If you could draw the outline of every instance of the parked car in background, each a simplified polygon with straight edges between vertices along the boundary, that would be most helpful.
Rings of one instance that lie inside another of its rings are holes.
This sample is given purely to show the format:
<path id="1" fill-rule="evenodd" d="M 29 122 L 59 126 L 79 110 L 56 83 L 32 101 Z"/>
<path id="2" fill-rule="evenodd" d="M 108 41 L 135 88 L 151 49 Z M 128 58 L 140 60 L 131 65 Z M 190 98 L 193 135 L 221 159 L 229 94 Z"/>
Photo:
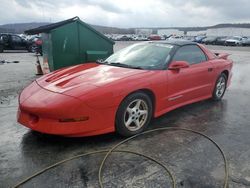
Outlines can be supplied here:
<path id="1" fill-rule="evenodd" d="M 174 40 L 183 39 L 183 36 L 173 35 L 169 37 L 168 40 Z"/>
<path id="2" fill-rule="evenodd" d="M 26 51 L 31 52 L 32 50 L 32 43 L 29 41 L 17 35 L 13 34 L 5 33 L 1 33 L 0 36 L 0 53 L 4 51 L 5 50 L 28 50 Z"/>
<path id="3" fill-rule="evenodd" d="M 132 39 L 132 38 L 126 35 L 122 35 L 124 36 L 117 37 L 117 40 L 122 41 L 131 41 Z"/>
<path id="4" fill-rule="evenodd" d="M 195 36 L 183 36 L 183 38 L 181 39 L 194 42 L 195 40 Z"/>
<path id="5" fill-rule="evenodd" d="M 235 37 L 230 38 L 225 41 L 225 45 L 230 46 L 241 46 L 242 44 L 242 37 L 238 36 L 233 36 Z"/>
<path id="6" fill-rule="evenodd" d="M 218 45 L 225 45 L 225 41 L 230 38 L 226 36 L 219 36 L 221 37 L 217 37 L 215 44 Z"/>
<path id="7" fill-rule="evenodd" d="M 139 41 L 144 41 L 148 40 L 146 36 L 142 35 L 137 35 L 139 36 L 135 36 L 134 39 L 134 40 Z"/>
<path id="8" fill-rule="evenodd" d="M 246 38 L 246 39 L 242 41 L 242 45 L 245 46 L 250 46 L 250 38 Z"/>
<path id="9" fill-rule="evenodd" d="M 202 43 L 202 41 L 207 37 L 203 35 L 198 36 L 194 37 L 194 38 L 193 42 Z"/>
<path id="10" fill-rule="evenodd" d="M 161 40 L 161 36 L 157 35 L 151 35 L 147 38 L 150 40 Z"/>
<path id="11" fill-rule="evenodd" d="M 207 44 L 216 44 L 216 41 L 218 37 L 214 36 L 209 36 L 205 38 L 202 40 L 202 43 Z"/>
<path id="12" fill-rule="evenodd" d="M 242 41 L 247 40 L 249 38 L 245 36 L 243 36 L 242 39 Z"/>

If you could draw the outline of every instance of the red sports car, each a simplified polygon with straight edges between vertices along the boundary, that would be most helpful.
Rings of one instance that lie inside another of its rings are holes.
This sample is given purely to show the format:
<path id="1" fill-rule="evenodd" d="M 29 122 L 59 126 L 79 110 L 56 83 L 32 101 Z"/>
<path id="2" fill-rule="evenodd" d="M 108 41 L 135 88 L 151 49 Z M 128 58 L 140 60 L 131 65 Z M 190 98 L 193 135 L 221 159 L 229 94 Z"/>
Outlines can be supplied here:
<path id="1" fill-rule="evenodd" d="M 213 53 L 200 44 L 183 41 L 166 41 L 162 42 L 147 42 L 135 44 L 119 51 L 103 61 L 94 62 L 65 68 L 52 72 L 39 78 L 23 90 L 19 98 L 18 122 L 33 130 L 44 133 L 60 135 L 72 137 L 96 135 L 115 131 L 124 136 L 130 136 L 141 132 L 146 129 L 153 117 L 157 117 L 181 106 L 210 98 L 216 100 L 220 100 L 223 96 L 225 91 L 231 80 L 233 62 L 227 59 L 228 54 L 217 54 Z"/>

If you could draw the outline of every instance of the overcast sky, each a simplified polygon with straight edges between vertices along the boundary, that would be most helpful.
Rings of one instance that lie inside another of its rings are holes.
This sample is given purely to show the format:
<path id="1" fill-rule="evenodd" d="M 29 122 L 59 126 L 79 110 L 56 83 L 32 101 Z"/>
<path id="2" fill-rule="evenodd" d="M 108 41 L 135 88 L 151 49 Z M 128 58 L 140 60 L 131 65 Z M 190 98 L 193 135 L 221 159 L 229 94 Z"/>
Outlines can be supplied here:
<path id="1" fill-rule="evenodd" d="M 30 22 L 55 22 L 70 18 L 78 15 L 83 21 L 91 24 L 108 26 L 123 27 L 150 27 L 193 26 L 203 26 L 212 25 L 220 23 L 250 23 L 250 0 L 194 0 L 190 1 L 186 0 L 1 0 L 0 7 L 0 24 Z"/>

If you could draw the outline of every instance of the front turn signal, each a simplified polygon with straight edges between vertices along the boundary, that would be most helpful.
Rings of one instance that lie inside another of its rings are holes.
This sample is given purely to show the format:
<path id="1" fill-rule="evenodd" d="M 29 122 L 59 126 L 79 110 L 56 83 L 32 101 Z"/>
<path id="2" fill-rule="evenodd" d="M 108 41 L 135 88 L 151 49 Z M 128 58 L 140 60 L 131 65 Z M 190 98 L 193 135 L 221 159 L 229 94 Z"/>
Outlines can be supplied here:
<path id="1" fill-rule="evenodd" d="M 87 117 L 72 118 L 59 119 L 59 122 L 74 122 L 85 121 L 89 120 L 89 117 L 85 116 Z"/>

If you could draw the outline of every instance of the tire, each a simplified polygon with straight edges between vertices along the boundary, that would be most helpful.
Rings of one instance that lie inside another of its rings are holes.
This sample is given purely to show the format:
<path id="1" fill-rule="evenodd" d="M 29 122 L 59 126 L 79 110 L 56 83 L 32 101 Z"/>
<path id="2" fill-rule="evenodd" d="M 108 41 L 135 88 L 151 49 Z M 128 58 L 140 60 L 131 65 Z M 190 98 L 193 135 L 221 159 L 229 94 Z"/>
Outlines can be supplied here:
<path id="1" fill-rule="evenodd" d="M 213 93 L 212 98 L 215 101 L 220 101 L 224 95 L 225 91 L 226 91 L 227 81 L 227 77 L 223 72 L 218 78 L 216 81 L 216 82 Z"/>
<path id="2" fill-rule="evenodd" d="M 121 135 L 126 137 L 134 135 L 142 132 L 146 129 L 150 122 L 152 117 L 153 108 L 152 107 L 152 102 L 149 96 L 144 93 L 140 92 L 138 92 L 130 95 L 123 100 L 120 105 L 117 111 L 116 115 L 115 124 L 116 132 Z"/>
<path id="3" fill-rule="evenodd" d="M 28 53 L 29 52 L 32 52 L 32 45 L 29 45 L 27 48 Z"/>

